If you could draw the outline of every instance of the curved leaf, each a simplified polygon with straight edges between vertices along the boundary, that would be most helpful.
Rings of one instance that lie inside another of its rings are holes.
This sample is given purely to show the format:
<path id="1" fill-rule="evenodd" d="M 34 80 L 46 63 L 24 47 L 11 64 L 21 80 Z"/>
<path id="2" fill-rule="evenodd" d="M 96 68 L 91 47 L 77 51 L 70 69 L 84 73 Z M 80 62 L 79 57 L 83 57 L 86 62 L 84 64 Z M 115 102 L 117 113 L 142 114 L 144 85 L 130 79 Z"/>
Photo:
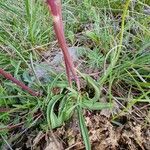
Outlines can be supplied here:
<path id="1" fill-rule="evenodd" d="M 88 132 L 85 122 L 83 115 L 82 108 L 79 106 L 77 109 L 79 121 L 79 124 L 81 132 L 84 142 L 86 149 L 87 150 L 91 150 L 91 146 L 88 134 Z"/>

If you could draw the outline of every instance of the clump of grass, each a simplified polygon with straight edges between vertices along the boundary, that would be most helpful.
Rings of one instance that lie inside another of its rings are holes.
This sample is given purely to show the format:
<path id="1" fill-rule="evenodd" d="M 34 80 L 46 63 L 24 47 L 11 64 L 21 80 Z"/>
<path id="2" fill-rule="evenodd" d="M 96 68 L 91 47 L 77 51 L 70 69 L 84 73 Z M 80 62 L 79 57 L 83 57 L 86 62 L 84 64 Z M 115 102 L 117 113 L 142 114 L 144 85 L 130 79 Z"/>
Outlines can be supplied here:
<path id="1" fill-rule="evenodd" d="M 88 65 L 92 68 L 96 68 L 101 69 L 103 66 L 104 60 L 104 56 L 101 52 L 100 54 L 100 50 L 96 48 L 94 48 L 94 49 L 88 52 L 87 56 L 88 62 L 87 60 Z"/>

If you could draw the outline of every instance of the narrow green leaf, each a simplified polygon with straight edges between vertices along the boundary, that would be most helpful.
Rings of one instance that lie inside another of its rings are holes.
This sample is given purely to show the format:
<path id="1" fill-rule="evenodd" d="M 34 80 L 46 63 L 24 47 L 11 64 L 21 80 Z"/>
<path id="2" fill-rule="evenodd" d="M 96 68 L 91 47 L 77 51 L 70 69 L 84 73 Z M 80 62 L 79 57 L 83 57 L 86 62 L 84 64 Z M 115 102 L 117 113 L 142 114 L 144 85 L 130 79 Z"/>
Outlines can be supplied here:
<path id="1" fill-rule="evenodd" d="M 60 117 L 63 122 L 69 119 L 73 114 L 73 112 L 77 105 L 73 106 L 72 107 L 68 109 L 64 109 L 60 116 Z"/>
<path id="2" fill-rule="evenodd" d="M 60 124 L 54 112 L 54 106 L 59 99 L 62 98 L 63 95 L 55 95 L 57 96 L 53 96 L 53 97 L 49 102 L 47 108 L 47 121 L 50 128 L 54 128 L 58 126 L 58 124 Z"/>
<path id="3" fill-rule="evenodd" d="M 89 85 L 90 86 L 94 89 L 95 93 L 94 97 L 91 99 L 91 100 L 95 102 L 99 100 L 100 96 L 100 90 L 98 86 L 98 85 L 95 80 L 92 79 L 89 75 L 85 74 L 82 73 L 78 71 L 79 74 L 86 80 Z"/>
<path id="4" fill-rule="evenodd" d="M 109 103 L 95 102 L 87 100 L 84 100 L 82 101 L 80 106 L 83 108 L 84 108 L 92 110 L 100 110 L 108 108 L 112 108 L 113 106 L 113 104 L 111 103 Z"/>
<path id="5" fill-rule="evenodd" d="M 86 126 L 84 117 L 83 116 L 82 108 L 79 106 L 78 105 L 77 112 L 78 112 L 79 124 L 81 132 L 84 142 L 86 149 L 87 150 L 91 150 L 91 146 L 88 134 L 88 131 Z"/>
<path id="6" fill-rule="evenodd" d="M 51 121 L 51 125 L 52 129 L 53 129 L 62 125 L 62 121 L 59 119 L 53 111 L 52 109 L 51 112 L 50 117 Z"/>

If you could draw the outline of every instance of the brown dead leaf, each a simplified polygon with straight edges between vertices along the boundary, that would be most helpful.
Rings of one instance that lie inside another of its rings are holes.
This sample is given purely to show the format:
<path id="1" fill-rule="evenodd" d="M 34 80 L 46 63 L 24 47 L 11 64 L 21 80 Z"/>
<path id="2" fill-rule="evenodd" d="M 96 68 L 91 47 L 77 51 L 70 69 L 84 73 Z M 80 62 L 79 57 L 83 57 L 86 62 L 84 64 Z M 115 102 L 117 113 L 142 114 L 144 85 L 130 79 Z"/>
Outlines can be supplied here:
<path id="1" fill-rule="evenodd" d="M 53 137 L 49 137 L 49 141 L 48 144 L 44 150 L 64 150 L 62 143 L 55 137 L 55 140 Z"/>
<path id="2" fill-rule="evenodd" d="M 141 130 L 142 132 L 141 125 L 136 125 L 135 128 L 133 128 L 134 133 L 136 142 L 138 143 L 142 150 L 144 150 L 143 144 L 145 141 L 143 137 L 142 138 L 142 134 Z"/>
<path id="3" fill-rule="evenodd" d="M 105 124 L 102 124 L 101 128 L 104 130 L 100 132 L 102 133 L 98 133 L 100 134 L 100 138 L 98 148 L 102 150 L 110 149 L 114 150 L 117 149 L 117 148 L 119 144 L 118 143 L 120 136 L 120 132 L 116 131 L 108 120 L 107 120 Z"/>
<path id="4" fill-rule="evenodd" d="M 35 147 L 38 143 L 39 145 L 40 140 L 46 135 L 41 131 L 40 131 L 33 141 L 33 147 Z"/>
<path id="5" fill-rule="evenodd" d="M 123 138 L 122 142 L 126 145 L 128 145 L 128 149 L 131 150 L 137 150 L 137 149 L 134 143 L 133 142 L 134 136 L 132 132 L 130 131 L 132 130 L 126 131 L 128 130 L 124 130 L 124 132 L 122 134 L 122 140 Z"/>
<path id="6" fill-rule="evenodd" d="M 147 150 L 150 150 L 150 128 L 147 128 L 144 135 L 145 139 L 145 141 L 144 145 Z"/>

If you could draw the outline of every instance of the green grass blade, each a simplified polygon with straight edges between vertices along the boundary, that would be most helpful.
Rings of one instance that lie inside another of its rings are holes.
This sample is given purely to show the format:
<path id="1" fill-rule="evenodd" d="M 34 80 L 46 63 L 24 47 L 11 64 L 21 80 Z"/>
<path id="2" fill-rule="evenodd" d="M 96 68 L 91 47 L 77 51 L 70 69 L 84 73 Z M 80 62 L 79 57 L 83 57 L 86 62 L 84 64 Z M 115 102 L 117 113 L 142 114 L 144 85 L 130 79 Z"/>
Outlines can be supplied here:
<path id="1" fill-rule="evenodd" d="M 53 128 L 60 126 L 61 124 L 56 116 L 54 112 L 54 106 L 59 99 L 60 101 L 60 97 L 61 99 L 63 95 L 55 95 L 57 96 L 53 96 L 53 97 L 49 102 L 47 108 L 47 114 L 46 112 L 47 116 L 47 119 L 48 125 L 50 129 Z"/>
<path id="2" fill-rule="evenodd" d="M 113 104 L 109 103 L 95 102 L 87 100 L 83 100 L 83 102 L 82 100 L 80 105 L 82 105 L 80 106 L 86 109 L 95 110 L 100 110 L 108 108 L 112 108 L 113 106 Z"/>
<path id="3" fill-rule="evenodd" d="M 88 131 L 86 126 L 84 117 L 83 116 L 82 108 L 79 106 L 78 105 L 77 109 L 79 121 L 80 130 L 83 138 L 86 149 L 87 150 L 91 150 L 91 146 L 88 134 Z"/>

